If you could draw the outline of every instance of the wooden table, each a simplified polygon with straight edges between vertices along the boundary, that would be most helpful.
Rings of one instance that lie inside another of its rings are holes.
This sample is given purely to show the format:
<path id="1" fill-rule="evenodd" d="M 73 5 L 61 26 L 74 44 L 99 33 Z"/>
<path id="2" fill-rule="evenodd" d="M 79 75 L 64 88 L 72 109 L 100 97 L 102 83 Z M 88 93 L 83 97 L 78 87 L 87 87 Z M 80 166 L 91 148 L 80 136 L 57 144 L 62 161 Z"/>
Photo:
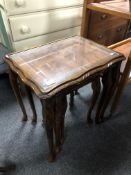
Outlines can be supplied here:
<path id="1" fill-rule="evenodd" d="M 100 44 L 102 44 L 108 46 L 115 43 L 124 40 L 127 35 L 129 31 L 129 28 L 128 30 L 131 20 L 131 1 L 129 0 L 123 0 L 107 1 L 99 3 L 90 3 L 90 1 L 88 0 L 84 0 L 83 13 L 81 29 L 81 36 L 88 38 Z"/>
<path id="2" fill-rule="evenodd" d="M 124 58 L 122 55 L 96 43 L 78 36 L 74 37 L 63 40 L 39 47 L 21 52 L 8 55 L 5 56 L 5 60 L 9 65 L 11 69 L 10 73 L 11 81 L 13 86 L 17 86 L 16 80 L 16 74 L 20 77 L 23 82 L 33 90 L 40 99 L 42 104 L 43 110 L 43 117 L 45 124 L 49 146 L 49 155 L 48 160 L 53 161 L 56 155 L 60 150 L 61 145 L 64 139 L 64 118 L 67 106 L 66 95 L 90 82 L 95 82 L 103 74 L 103 90 L 101 98 L 98 106 L 97 113 L 97 118 L 103 115 L 110 98 L 113 94 L 113 91 L 117 82 L 116 75 L 114 78 L 114 74 L 119 76 L 119 71 L 121 62 Z M 95 86 L 94 89 L 98 89 L 97 94 L 100 94 L 99 87 Z M 19 102 L 19 93 L 15 92 Z M 55 145 L 54 142 L 54 135 L 55 137 Z"/>
<path id="3" fill-rule="evenodd" d="M 114 97 L 111 109 L 111 114 L 115 112 L 117 108 L 121 96 L 125 86 L 127 83 L 131 83 L 131 37 L 123 41 L 110 46 L 109 48 L 121 53 L 125 56 L 126 60 L 124 61 L 123 62 L 121 66 L 121 76 L 118 86 L 116 93 L 114 96 Z"/>

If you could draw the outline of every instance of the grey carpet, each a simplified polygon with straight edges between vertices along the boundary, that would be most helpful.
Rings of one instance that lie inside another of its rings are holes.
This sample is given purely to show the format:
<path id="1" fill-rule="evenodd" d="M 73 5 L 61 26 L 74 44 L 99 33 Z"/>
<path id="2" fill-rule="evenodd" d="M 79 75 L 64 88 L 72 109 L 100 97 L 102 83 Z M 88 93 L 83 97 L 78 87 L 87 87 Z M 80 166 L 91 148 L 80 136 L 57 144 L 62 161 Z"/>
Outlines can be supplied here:
<path id="1" fill-rule="evenodd" d="M 24 100 L 29 116 L 28 122 L 22 123 L 21 120 L 21 114 L 20 110 L 10 86 L 7 76 L 0 76 L 0 159 L 4 160 L 8 160 L 16 164 L 16 170 L 6 174 L 11 175 L 86 175 L 131 175 L 131 85 L 128 85 L 125 89 L 118 109 L 115 115 L 109 120 L 102 124 L 98 125 L 93 124 L 93 125 L 87 128 L 85 124 L 87 110 L 90 102 L 91 92 L 90 86 L 80 89 L 80 96 L 75 96 L 75 106 L 72 112 L 68 110 L 66 114 L 65 127 L 66 139 L 62 151 L 58 156 L 55 163 L 48 163 L 47 160 L 48 148 L 45 130 L 42 125 L 41 105 L 37 97 L 34 97 L 38 115 L 38 121 L 36 125 L 31 125 L 31 112 L 26 97 Z"/>

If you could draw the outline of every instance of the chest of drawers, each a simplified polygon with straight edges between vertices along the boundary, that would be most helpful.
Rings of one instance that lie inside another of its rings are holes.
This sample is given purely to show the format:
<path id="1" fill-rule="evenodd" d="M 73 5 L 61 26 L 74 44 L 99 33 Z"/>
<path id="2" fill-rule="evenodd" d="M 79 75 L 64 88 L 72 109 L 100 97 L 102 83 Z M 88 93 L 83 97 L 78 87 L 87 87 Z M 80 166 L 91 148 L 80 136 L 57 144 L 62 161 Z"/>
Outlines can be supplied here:
<path id="1" fill-rule="evenodd" d="M 56 9 L 67 7 L 81 6 L 83 2 L 83 0 L 65 0 L 67 1 L 63 0 L 37 0 L 37 2 L 34 0 L 5 0 L 5 4 L 8 12 L 9 14 L 10 15 L 23 14 L 31 12 L 35 12 L 47 10 Z"/>
<path id="2" fill-rule="evenodd" d="M 127 0 L 121 0 L 97 3 L 88 3 L 88 0 L 85 0 L 84 3 L 85 3 L 83 13 L 83 20 L 82 24 L 81 35 L 88 38 L 93 40 L 99 43 L 107 46 L 113 44 L 122 40 L 126 37 L 127 37 L 129 31 L 129 27 L 131 19 L 131 14 L 129 8 L 129 1 Z"/>
<path id="3" fill-rule="evenodd" d="M 20 51 L 18 50 L 28 49 L 28 48 L 54 41 L 63 38 L 76 35 L 79 35 L 82 15 L 82 12 L 83 0 L 27 0 L 0 0 L 1 10 L 1 19 L 3 20 L 5 33 L 3 34 L 6 39 L 4 44 L 8 47 L 11 47 L 10 51 L 11 50 Z"/>
<path id="4" fill-rule="evenodd" d="M 95 11 L 91 11 L 91 14 L 89 22 L 89 27 L 87 37 L 99 43 L 107 46 L 122 40 L 124 39 L 127 31 L 129 21 L 126 19 L 112 15 L 100 12 Z"/>

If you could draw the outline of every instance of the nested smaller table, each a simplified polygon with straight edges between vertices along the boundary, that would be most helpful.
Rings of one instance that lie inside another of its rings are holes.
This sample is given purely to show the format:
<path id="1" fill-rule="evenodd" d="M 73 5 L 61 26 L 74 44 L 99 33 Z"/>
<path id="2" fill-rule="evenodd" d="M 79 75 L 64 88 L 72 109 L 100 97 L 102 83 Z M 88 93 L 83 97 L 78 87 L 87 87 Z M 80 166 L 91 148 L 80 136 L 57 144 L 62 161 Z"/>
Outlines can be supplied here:
<path id="1" fill-rule="evenodd" d="M 43 107 L 43 113 L 46 129 L 49 146 L 49 151 L 50 149 L 48 160 L 53 161 L 56 155 L 60 150 L 61 143 L 63 143 L 64 135 L 64 118 L 67 106 L 66 95 L 72 91 L 77 89 L 81 87 L 90 82 L 97 82 L 93 88 L 97 92 L 93 97 L 93 98 L 98 96 L 100 89 L 98 80 L 102 73 L 103 77 L 103 90 L 98 107 L 97 112 L 97 116 L 103 115 L 111 96 L 113 95 L 113 92 L 117 82 L 117 78 L 119 77 L 119 70 L 121 62 L 124 58 L 123 55 L 111 50 L 92 41 L 77 36 L 75 37 L 69 38 L 46 45 L 28 50 L 22 52 L 10 54 L 5 56 L 5 60 L 9 65 L 11 70 L 10 72 L 12 84 L 15 88 L 16 84 L 16 81 L 12 81 L 16 78 L 16 74 L 20 77 L 23 82 L 33 90 L 40 99 Z M 19 103 L 20 101 L 19 94 L 16 90 L 16 95 L 18 98 Z M 54 142 L 54 135 L 55 137 L 55 145 Z"/>

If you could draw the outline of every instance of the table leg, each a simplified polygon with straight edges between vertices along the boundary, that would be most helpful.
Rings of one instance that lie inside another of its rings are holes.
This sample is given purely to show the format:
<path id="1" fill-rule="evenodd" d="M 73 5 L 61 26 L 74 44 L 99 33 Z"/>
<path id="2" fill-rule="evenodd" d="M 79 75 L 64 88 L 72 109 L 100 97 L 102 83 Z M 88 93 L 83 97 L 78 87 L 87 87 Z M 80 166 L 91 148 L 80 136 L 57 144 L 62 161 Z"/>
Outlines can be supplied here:
<path id="1" fill-rule="evenodd" d="M 0 167 L 0 172 L 7 172 L 9 170 L 5 167 Z"/>
<path id="2" fill-rule="evenodd" d="M 79 95 L 79 94 L 78 90 L 74 90 L 76 91 L 72 91 L 70 94 L 70 101 L 69 106 L 70 104 L 70 108 L 71 110 L 74 105 L 74 97 L 75 95 Z"/>
<path id="3" fill-rule="evenodd" d="M 95 81 L 93 81 L 91 85 L 92 87 L 93 92 L 92 99 L 90 104 L 91 104 L 89 108 L 89 110 L 87 116 L 87 124 L 88 124 L 93 122 L 91 118 L 91 114 L 94 107 L 96 103 L 100 93 L 101 88 L 100 77 L 97 77 Z"/>
<path id="4" fill-rule="evenodd" d="M 45 127 L 47 135 L 48 143 L 49 147 L 49 151 L 48 160 L 49 162 L 53 162 L 55 159 L 55 155 L 54 142 L 53 133 L 55 122 L 55 98 L 51 98 L 49 99 L 43 100 L 41 99 L 42 108 L 43 118 L 43 122 L 45 123 Z"/>
<path id="5" fill-rule="evenodd" d="M 33 113 L 32 122 L 37 122 L 37 115 L 34 102 L 32 94 L 31 89 L 29 86 L 25 85 L 25 88 L 28 99 Z"/>
<path id="6" fill-rule="evenodd" d="M 113 96 L 117 86 L 118 80 L 119 82 L 120 72 L 120 68 L 121 62 L 117 63 L 116 64 L 116 65 L 111 67 L 107 70 L 105 72 L 103 75 L 102 80 L 103 85 L 103 89 L 100 101 L 99 102 L 96 114 L 96 123 L 98 123 L 102 121 L 103 121 L 104 117 L 104 114 L 109 103 L 112 97 Z"/>
<path id="7" fill-rule="evenodd" d="M 111 84 L 110 82 L 110 88 L 106 97 L 105 100 L 103 107 L 101 111 L 101 112 L 100 116 L 102 121 L 104 118 L 104 114 L 108 105 L 110 102 L 113 96 L 114 95 L 117 88 L 118 83 L 120 78 L 120 70 L 121 62 L 118 63 L 117 62 L 115 66 L 111 68 L 111 82 L 110 80 Z"/>
<path id="8" fill-rule="evenodd" d="M 129 58 L 128 61 L 126 64 L 124 71 L 121 76 L 120 79 L 119 84 L 118 82 L 117 90 L 115 95 L 111 106 L 110 115 L 111 115 L 116 111 L 118 103 L 119 103 L 122 92 L 123 91 L 126 84 L 128 80 L 130 74 L 131 66 L 131 62 Z"/>
<path id="9" fill-rule="evenodd" d="M 16 166 L 15 164 L 8 162 L 10 163 L 0 162 L 0 173 L 1 172 L 6 172 L 4 173 L 9 172 L 11 172 L 9 171 L 15 170 Z M 1 165 L 1 164 L 5 164 L 3 165 Z"/>
<path id="10" fill-rule="evenodd" d="M 79 95 L 79 91 L 77 90 L 75 90 L 75 95 Z"/>
<path id="11" fill-rule="evenodd" d="M 56 153 L 60 152 L 61 148 L 61 144 L 65 143 L 64 142 L 64 120 L 67 107 L 67 100 L 66 95 L 60 95 L 56 97 L 55 117 L 55 130 L 56 146 Z"/>
<path id="12" fill-rule="evenodd" d="M 14 92 L 18 102 L 22 111 L 23 115 L 22 121 L 27 121 L 27 116 L 25 108 L 23 102 L 19 88 L 17 80 L 18 77 L 16 73 L 15 73 L 11 70 L 10 69 L 9 75 L 10 81 Z"/>
<path id="13" fill-rule="evenodd" d="M 96 123 L 100 123 L 101 122 L 100 119 L 101 119 L 100 115 L 102 107 L 103 104 L 108 91 L 109 91 L 110 80 L 109 76 L 110 78 L 110 71 L 108 71 L 106 70 L 103 75 L 102 78 L 103 89 L 102 92 L 98 105 L 96 112 L 96 118 L 95 119 Z"/>
<path id="14" fill-rule="evenodd" d="M 74 95 L 75 95 L 73 90 L 70 94 L 70 101 L 69 106 L 70 104 L 70 108 L 71 110 L 74 105 Z"/>

